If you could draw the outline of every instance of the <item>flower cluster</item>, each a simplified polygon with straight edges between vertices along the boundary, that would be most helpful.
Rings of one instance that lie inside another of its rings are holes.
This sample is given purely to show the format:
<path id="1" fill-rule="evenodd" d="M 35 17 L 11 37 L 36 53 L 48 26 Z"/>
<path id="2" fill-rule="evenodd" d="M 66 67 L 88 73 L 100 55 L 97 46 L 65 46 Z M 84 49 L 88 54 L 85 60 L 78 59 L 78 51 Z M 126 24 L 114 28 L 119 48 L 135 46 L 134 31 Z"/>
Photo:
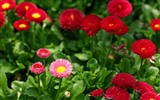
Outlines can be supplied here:
<path id="1" fill-rule="evenodd" d="M 107 9 L 110 15 L 111 16 L 106 16 L 106 17 L 102 19 L 96 15 L 95 14 L 91 14 L 85 15 L 79 10 L 75 8 L 69 8 L 65 10 L 61 13 L 59 17 L 59 21 L 61 28 L 62 28 L 66 30 L 72 31 L 77 30 L 81 28 L 84 32 L 88 34 L 88 36 L 92 36 L 96 35 L 101 28 L 105 30 L 106 32 L 113 33 L 119 36 L 122 35 L 126 34 L 128 31 L 128 27 L 120 18 L 129 16 L 132 11 L 132 7 L 131 3 L 127 0 L 110 0 L 107 6 Z"/>
<path id="2" fill-rule="evenodd" d="M 131 50 L 136 54 L 137 54 L 142 58 L 146 59 L 147 58 L 151 58 L 156 52 L 156 48 L 155 44 L 151 41 L 147 39 L 142 39 L 135 41 L 132 45 Z"/>
<path id="3" fill-rule="evenodd" d="M 72 65 L 68 60 L 60 58 L 61 59 L 58 59 L 54 61 L 50 64 L 50 66 L 49 70 L 51 74 L 55 77 L 64 78 L 68 77 L 72 72 Z M 40 62 L 36 62 L 31 66 L 30 71 L 36 74 L 40 74 L 44 72 L 45 70 L 44 65 Z M 36 52 L 37 56 L 40 58 L 44 59 L 48 58 L 51 54 L 51 52 L 46 48 L 39 48 Z"/>
<path id="4" fill-rule="evenodd" d="M 131 98 L 128 92 L 127 93 L 127 89 L 132 88 L 132 89 L 140 94 L 140 100 L 151 100 L 151 99 L 155 100 L 159 100 L 160 96 L 160 95 L 156 93 L 151 85 L 146 82 L 142 81 L 136 81 L 136 79 L 131 74 L 125 73 L 119 73 L 117 74 L 112 78 L 111 83 L 114 85 L 110 87 L 106 90 L 105 94 L 103 91 L 105 90 L 101 89 L 97 89 L 91 92 L 91 96 L 95 97 L 100 96 L 104 94 L 104 97 L 108 100 L 108 99 L 119 100 L 130 100 Z"/>
<path id="5" fill-rule="evenodd" d="M 13 25 L 16 30 L 19 31 L 23 30 L 24 31 L 28 30 L 30 27 L 30 22 L 34 22 L 39 23 L 43 22 L 45 20 L 50 20 L 50 18 L 44 10 L 37 7 L 34 3 L 25 1 L 20 3 L 16 5 L 15 1 L 13 0 L 0 0 L 0 26 L 1 28 L 4 24 L 6 19 L 5 16 L 4 11 L 12 10 L 15 9 L 17 17 L 19 17 L 19 19 L 14 22 Z"/>
<path id="6" fill-rule="evenodd" d="M 43 64 L 41 63 L 43 62 L 36 62 L 31 66 L 30 71 L 36 74 L 40 74 L 44 72 L 45 70 L 45 68 Z M 51 52 L 46 48 L 41 48 L 39 49 L 38 49 L 36 53 L 38 57 L 43 58 L 48 58 L 50 56 Z"/>

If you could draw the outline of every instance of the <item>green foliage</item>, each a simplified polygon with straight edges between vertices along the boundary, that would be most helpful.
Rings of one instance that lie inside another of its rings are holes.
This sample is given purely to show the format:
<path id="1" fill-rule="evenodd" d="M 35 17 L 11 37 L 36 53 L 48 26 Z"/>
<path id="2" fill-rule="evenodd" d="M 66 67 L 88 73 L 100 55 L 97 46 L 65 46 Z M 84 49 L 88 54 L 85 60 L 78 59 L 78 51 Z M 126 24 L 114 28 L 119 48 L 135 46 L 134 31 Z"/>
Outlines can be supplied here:
<path id="1" fill-rule="evenodd" d="M 48 16 L 52 18 L 53 22 L 44 21 L 43 23 L 39 23 L 31 22 L 30 30 L 26 31 L 19 31 L 15 30 L 12 24 L 16 20 L 21 19 L 16 16 L 15 10 L 10 10 L 5 12 L 6 17 L 6 21 L 4 26 L 0 30 L 0 43 L 1 41 L 0 50 L 0 100 L 54 100 L 56 94 L 59 89 L 60 91 L 58 98 L 60 100 L 94 100 L 96 99 L 90 96 L 90 92 L 98 88 L 102 88 L 106 90 L 108 87 L 112 86 L 111 81 L 116 74 L 120 72 L 132 74 L 138 80 L 144 81 L 149 83 L 155 90 L 158 94 L 160 91 L 160 70 L 160 56 L 159 52 L 160 42 L 159 43 L 160 33 L 157 31 L 153 31 L 150 26 L 150 23 L 153 18 L 160 18 L 160 0 L 129 0 L 133 6 L 133 10 L 130 16 L 122 19 L 125 24 L 129 27 L 129 31 L 125 35 L 121 36 L 112 35 L 113 37 L 111 46 L 109 40 L 111 35 L 103 30 L 99 31 L 96 36 L 90 37 L 86 35 L 86 33 L 81 30 L 73 31 L 67 31 L 61 28 L 58 21 L 59 16 L 62 11 L 68 8 L 76 8 L 80 10 L 85 14 L 95 14 L 102 18 L 103 18 L 109 15 L 106 9 L 106 6 L 110 0 L 49 0 L 15 0 L 17 4 L 18 4 L 24 1 L 28 1 L 32 2 L 38 6 L 39 8 L 43 9 L 47 12 Z M 137 55 L 133 54 L 131 50 L 131 46 L 134 41 L 143 38 L 152 40 L 155 44 L 157 48 L 157 52 L 154 56 L 152 63 L 149 58 L 141 62 L 141 58 Z M 59 79 L 52 76 L 49 71 L 50 63 L 60 58 L 68 59 L 73 65 L 72 74 L 67 78 L 63 78 L 60 90 L 59 88 Z M 45 65 L 46 71 L 40 75 L 40 88 L 38 82 L 38 78 L 35 74 L 30 72 L 30 68 L 34 62 L 38 62 L 39 61 Z M 48 48 L 51 52 L 51 56 L 46 59 L 42 59 L 36 56 L 36 51 L 40 48 Z M 140 95 L 133 91 L 129 91 L 130 95 L 133 100 L 138 100 Z M 123 49 L 117 50 L 111 47 L 114 43 L 117 47 L 123 44 L 127 44 Z M 68 98 L 65 94 L 66 90 L 70 92 L 70 96 Z M 97 100 L 105 100 L 105 97 L 101 97 Z M 108 53 L 110 46 L 111 48 L 109 55 Z"/>

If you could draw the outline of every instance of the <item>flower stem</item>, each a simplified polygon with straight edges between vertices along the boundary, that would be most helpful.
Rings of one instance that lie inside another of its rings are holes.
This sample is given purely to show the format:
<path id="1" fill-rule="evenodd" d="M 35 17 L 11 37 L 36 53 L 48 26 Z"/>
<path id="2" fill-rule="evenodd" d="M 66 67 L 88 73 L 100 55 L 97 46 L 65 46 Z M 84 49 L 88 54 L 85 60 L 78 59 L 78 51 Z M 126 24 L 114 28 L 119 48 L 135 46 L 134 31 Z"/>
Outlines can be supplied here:
<path id="1" fill-rule="evenodd" d="M 145 59 L 141 58 L 140 68 L 139 72 L 141 73 L 138 74 L 143 75 L 143 64 L 144 60 Z"/>
<path id="2" fill-rule="evenodd" d="M 58 98 L 61 86 L 62 82 L 62 78 L 61 77 L 58 90 L 56 94 L 55 100 L 58 100 Z"/>
<path id="3" fill-rule="evenodd" d="M 38 73 L 38 86 L 40 89 L 40 75 Z"/>
<path id="4" fill-rule="evenodd" d="M 111 49 L 113 36 L 111 33 L 110 35 L 109 48 L 107 54 L 107 58 L 106 58 L 104 66 L 107 64 L 108 64 L 108 60 Z"/>

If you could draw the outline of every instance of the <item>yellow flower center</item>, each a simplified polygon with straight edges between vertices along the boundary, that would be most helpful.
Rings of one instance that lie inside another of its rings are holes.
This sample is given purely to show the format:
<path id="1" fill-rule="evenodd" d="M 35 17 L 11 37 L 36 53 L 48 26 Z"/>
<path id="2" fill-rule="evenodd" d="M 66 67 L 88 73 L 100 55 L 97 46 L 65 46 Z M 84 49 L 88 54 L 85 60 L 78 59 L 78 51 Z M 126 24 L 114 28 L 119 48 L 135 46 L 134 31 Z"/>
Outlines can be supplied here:
<path id="1" fill-rule="evenodd" d="M 42 16 L 38 13 L 33 13 L 32 16 L 34 18 L 40 18 Z"/>
<path id="2" fill-rule="evenodd" d="M 150 100 L 155 100 L 151 98 Z"/>
<path id="3" fill-rule="evenodd" d="M 21 28 L 25 28 L 27 26 L 24 24 L 20 24 L 19 27 Z"/>
<path id="4" fill-rule="evenodd" d="M 55 70 L 59 73 L 62 73 L 66 71 L 66 68 L 64 66 L 60 66 Z"/>
<path id="5" fill-rule="evenodd" d="M 73 22 L 74 19 L 74 15 L 72 14 L 71 13 L 70 17 Z"/>
<path id="6" fill-rule="evenodd" d="M 2 6 L 3 9 L 6 9 L 10 7 L 10 4 L 8 3 L 4 3 Z"/>
<path id="7" fill-rule="evenodd" d="M 114 24 L 109 24 L 109 27 L 112 27 L 113 25 Z"/>
<path id="8" fill-rule="evenodd" d="M 154 24 L 155 28 L 159 28 L 160 26 L 159 24 L 155 24 L 155 26 Z"/>
<path id="9" fill-rule="evenodd" d="M 29 8 L 29 6 L 25 6 L 26 12 Z"/>
<path id="10" fill-rule="evenodd" d="M 142 49 L 141 47 L 141 51 L 145 51 L 147 49 L 143 47 Z"/>

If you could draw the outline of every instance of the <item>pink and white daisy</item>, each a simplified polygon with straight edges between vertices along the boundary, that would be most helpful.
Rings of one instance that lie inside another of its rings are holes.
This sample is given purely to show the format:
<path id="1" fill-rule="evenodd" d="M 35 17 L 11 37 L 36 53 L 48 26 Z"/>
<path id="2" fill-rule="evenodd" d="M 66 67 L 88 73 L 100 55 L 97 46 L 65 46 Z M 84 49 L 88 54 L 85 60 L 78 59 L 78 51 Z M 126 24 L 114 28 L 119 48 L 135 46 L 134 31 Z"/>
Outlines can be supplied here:
<path id="1" fill-rule="evenodd" d="M 55 77 L 64 78 L 68 77 L 72 72 L 72 65 L 68 60 L 60 58 L 61 59 L 58 59 L 50 64 L 50 66 L 49 70 L 51 74 Z"/>

